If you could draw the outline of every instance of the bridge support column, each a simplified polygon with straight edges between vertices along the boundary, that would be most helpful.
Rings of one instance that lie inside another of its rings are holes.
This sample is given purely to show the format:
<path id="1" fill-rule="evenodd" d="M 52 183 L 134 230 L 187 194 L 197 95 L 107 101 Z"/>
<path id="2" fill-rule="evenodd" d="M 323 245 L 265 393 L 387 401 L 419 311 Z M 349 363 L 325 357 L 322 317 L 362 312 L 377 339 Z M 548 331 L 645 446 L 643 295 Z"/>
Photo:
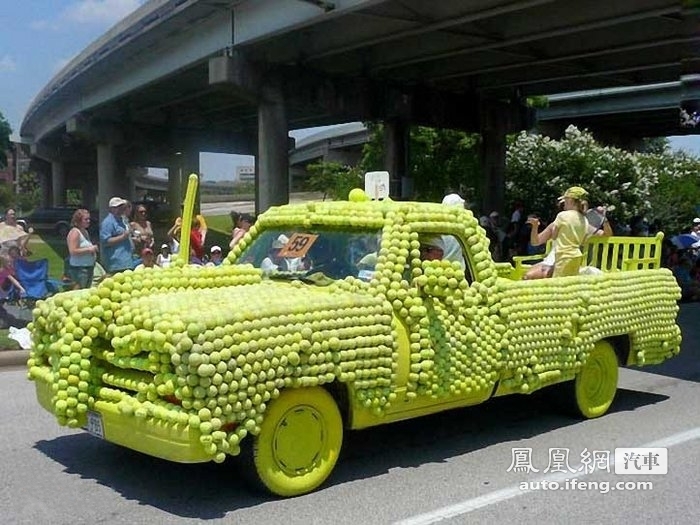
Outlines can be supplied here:
<path id="1" fill-rule="evenodd" d="M 404 121 L 399 119 L 385 120 L 384 149 L 384 166 L 390 175 L 390 196 L 395 199 L 401 199 L 406 200 L 411 198 L 413 193 L 413 180 L 409 175 L 407 171 L 409 150 L 410 126 Z"/>
<path id="2" fill-rule="evenodd" d="M 258 156 L 256 164 L 256 214 L 262 213 L 272 206 L 285 204 L 289 202 L 289 169 L 288 146 L 288 126 L 283 92 L 280 86 L 267 84 L 262 89 L 262 96 L 258 106 Z"/>
<path id="3" fill-rule="evenodd" d="M 170 211 L 172 218 L 179 217 L 181 214 L 181 205 L 183 200 L 182 179 L 182 169 L 178 154 L 168 167 L 168 198 Z"/>
<path id="4" fill-rule="evenodd" d="M 65 188 L 65 170 L 63 161 L 58 160 L 54 160 L 51 162 L 52 192 L 52 206 L 60 206 L 65 205 L 66 201 Z"/>
<path id="5" fill-rule="evenodd" d="M 481 134 L 482 138 L 481 157 L 481 163 L 482 181 L 480 191 L 481 208 L 483 213 L 487 214 L 492 211 L 504 211 L 505 201 L 505 172 L 506 138 L 510 120 L 510 112 L 508 106 L 486 102 L 481 106 Z"/>
<path id="6" fill-rule="evenodd" d="M 113 144 L 105 143 L 97 143 L 97 164 L 98 194 L 97 205 L 101 220 L 109 213 L 108 208 L 109 199 L 114 196 L 128 197 L 125 189 L 118 179 L 118 171 L 115 147 Z"/>

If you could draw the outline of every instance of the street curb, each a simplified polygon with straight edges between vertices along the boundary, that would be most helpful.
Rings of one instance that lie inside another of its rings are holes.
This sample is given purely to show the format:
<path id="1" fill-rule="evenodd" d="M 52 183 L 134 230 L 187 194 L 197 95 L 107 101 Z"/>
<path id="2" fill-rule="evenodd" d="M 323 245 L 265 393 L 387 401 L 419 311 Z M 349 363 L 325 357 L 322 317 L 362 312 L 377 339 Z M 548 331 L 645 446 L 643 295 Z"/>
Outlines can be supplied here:
<path id="1" fill-rule="evenodd" d="M 27 361 L 29 357 L 29 350 L 0 350 L 0 367 L 26 366 Z"/>

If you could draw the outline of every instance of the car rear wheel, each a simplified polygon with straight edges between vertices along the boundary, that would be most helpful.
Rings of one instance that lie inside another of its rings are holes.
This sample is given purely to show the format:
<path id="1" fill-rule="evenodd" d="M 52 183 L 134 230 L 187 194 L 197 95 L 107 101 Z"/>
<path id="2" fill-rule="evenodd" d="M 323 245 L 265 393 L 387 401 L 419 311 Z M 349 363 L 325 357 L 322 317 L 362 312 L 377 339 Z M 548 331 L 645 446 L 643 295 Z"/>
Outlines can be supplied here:
<path id="1" fill-rule="evenodd" d="M 343 424 L 341 415 L 333 398 L 326 390 L 319 387 L 284 390 L 270 406 L 265 414 L 260 433 L 255 439 L 253 451 L 255 469 L 259 480 L 270 492 L 282 496 L 295 496 L 309 492 L 317 488 L 328 478 L 335 466 L 342 445 L 343 433 Z"/>
<path id="2" fill-rule="evenodd" d="M 595 346 L 584 365 L 577 375 L 574 382 L 574 397 L 577 410 L 584 418 L 594 418 L 604 415 L 611 406 L 617 391 L 618 375 L 619 370 L 617 356 L 612 345 L 606 341 L 599 341 Z"/>

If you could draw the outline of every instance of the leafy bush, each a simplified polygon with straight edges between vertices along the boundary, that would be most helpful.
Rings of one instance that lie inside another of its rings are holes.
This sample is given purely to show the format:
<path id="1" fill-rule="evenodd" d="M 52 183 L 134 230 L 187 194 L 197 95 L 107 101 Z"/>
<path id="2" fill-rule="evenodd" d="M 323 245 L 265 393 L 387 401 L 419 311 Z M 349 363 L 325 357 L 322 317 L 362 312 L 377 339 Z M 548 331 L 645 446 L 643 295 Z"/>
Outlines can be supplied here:
<path id="1" fill-rule="evenodd" d="M 509 201 L 523 200 L 529 210 L 537 211 L 549 219 L 556 213 L 556 198 L 570 185 L 581 185 L 590 192 L 590 205 L 615 206 L 610 216 L 613 223 L 628 224 L 634 216 L 642 215 L 651 220 L 660 219 L 668 231 L 679 231 L 680 226 L 691 218 L 693 205 L 698 203 L 700 160 L 681 154 L 673 154 L 662 149 L 662 153 L 633 153 L 597 143 L 589 132 L 570 126 L 561 140 L 554 140 L 547 137 L 523 132 L 511 138 L 506 159 L 506 194 Z"/>

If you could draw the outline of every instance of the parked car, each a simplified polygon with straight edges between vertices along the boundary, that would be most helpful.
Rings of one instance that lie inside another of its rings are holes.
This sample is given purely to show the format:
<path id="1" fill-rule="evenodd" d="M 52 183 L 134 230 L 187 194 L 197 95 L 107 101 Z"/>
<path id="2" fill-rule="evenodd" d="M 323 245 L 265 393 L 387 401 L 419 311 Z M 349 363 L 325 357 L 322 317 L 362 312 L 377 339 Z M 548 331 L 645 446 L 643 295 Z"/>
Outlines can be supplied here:
<path id="1" fill-rule="evenodd" d="M 39 233 L 53 233 L 60 237 L 65 237 L 70 229 L 72 216 L 78 206 L 64 206 L 62 207 L 56 207 L 38 208 L 22 219 L 28 227 L 32 228 Z M 91 211 L 91 223 L 89 229 L 89 233 L 96 236 L 99 232 L 99 214 L 95 211 Z"/>

